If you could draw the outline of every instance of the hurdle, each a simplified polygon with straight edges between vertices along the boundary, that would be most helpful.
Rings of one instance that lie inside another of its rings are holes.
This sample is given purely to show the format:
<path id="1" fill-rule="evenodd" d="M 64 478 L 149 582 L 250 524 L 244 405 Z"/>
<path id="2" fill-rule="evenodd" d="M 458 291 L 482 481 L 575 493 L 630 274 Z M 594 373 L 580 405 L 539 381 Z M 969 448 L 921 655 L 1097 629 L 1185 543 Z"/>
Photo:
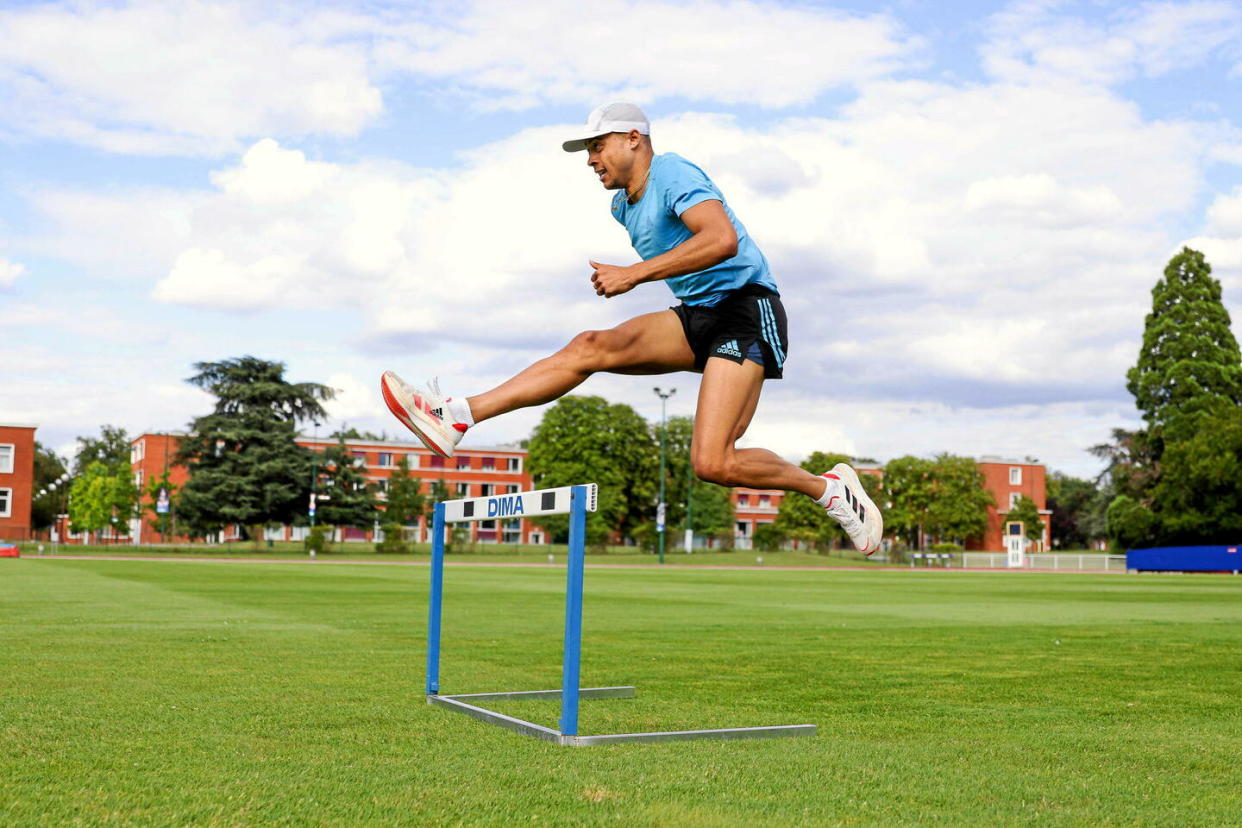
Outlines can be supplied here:
<path id="1" fill-rule="evenodd" d="M 630 742 L 656 742 L 704 739 L 742 739 L 813 736 L 817 730 L 813 724 L 590 735 L 578 734 L 579 700 L 586 699 L 635 698 L 634 686 L 581 688 L 579 684 L 582 624 L 586 513 L 597 509 L 597 484 L 571 486 L 441 502 L 434 509 L 427 648 L 426 702 L 513 731 L 562 746 L 578 746 Z M 462 694 L 443 694 L 440 690 L 441 618 L 446 525 L 451 523 L 506 519 L 568 513 L 570 518 L 562 678 L 562 689 Z M 505 700 L 560 700 L 559 729 L 554 729 L 487 709 L 483 704 Z"/>

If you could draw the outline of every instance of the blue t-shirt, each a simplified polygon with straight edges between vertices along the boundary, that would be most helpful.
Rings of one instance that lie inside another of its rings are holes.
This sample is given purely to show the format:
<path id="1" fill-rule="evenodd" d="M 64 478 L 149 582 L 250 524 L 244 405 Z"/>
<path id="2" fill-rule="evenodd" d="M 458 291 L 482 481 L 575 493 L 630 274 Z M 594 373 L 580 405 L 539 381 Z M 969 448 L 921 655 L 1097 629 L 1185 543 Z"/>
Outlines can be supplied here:
<path id="1" fill-rule="evenodd" d="M 728 293 L 751 284 L 763 285 L 775 292 L 777 288 L 766 259 L 728 205 L 719 189 L 700 168 L 673 152 L 653 156 L 645 192 L 637 204 L 630 204 L 624 189 L 615 194 L 612 203 L 612 215 L 628 230 L 634 249 L 644 261 L 670 251 L 694 235 L 679 218 L 683 212 L 707 200 L 717 200 L 722 204 L 736 231 L 738 246 L 736 255 L 708 269 L 664 280 L 677 298 L 690 305 L 714 305 Z"/>

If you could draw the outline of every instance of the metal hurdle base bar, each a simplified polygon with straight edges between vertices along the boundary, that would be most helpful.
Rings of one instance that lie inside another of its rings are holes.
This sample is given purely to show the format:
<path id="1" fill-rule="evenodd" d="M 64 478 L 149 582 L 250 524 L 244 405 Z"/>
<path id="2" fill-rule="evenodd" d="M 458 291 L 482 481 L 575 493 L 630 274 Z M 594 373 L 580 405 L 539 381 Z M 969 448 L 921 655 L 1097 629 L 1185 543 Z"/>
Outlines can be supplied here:
<path id="1" fill-rule="evenodd" d="M 706 739 L 725 740 L 811 736 L 816 735 L 816 727 L 812 724 L 634 733 L 588 735 L 573 735 L 493 711 L 480 706 L 475 703 L 506 700 L 538 700 L 561 701 L 562 690 L 547 690 L 447 695 L 427 695 L 429 704 L 464 714 L 488 723 L 545 741 L 565 746 L 584 746 L 632 742 L 644 743 Z M 579 699 L 634 698 L 636 693 L 633 685 L 595 688 L 580 688 Z"/>
<path id="2" fill-rule="evenodd" d="M 744 739 L 816 735 L 815 725 L 799 725 L 591 735 L 578 735 L 578 708 L 580 699 L 633 698 L 636 690 L 633 686 L 585 688 L 579 686 L 586 513 L 597 509 L 597 485 L 582 485 L 440 502 L 434 509 L 429 598 L 426 697 L 429 704 L 466 714 L 482 721 L 555 744 L 581 746 L 610 743 L 676 741 L 702 739 Z M 569 513 L 570 517 L 562 678 L 561 690 L 504 692 L 448 695 L 440 692 L 440 655 L 445 527 L 449 523 Z M 503 700 L 558 700 L 562 712 L 557 730 L 490 710 L 478 704 Z"/>

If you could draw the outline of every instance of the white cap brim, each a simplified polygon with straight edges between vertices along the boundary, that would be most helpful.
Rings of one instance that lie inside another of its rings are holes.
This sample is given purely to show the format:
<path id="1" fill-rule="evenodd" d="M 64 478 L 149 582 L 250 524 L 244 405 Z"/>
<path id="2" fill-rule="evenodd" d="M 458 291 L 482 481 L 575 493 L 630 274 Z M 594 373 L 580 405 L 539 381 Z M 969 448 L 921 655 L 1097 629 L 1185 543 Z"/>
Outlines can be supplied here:
<path id="1" fill-rule="evenodd" d="M 590 141 L 603 135 L 616 132 L 621 133 L 628 133 L 633 130 L 637 130 L 641 134 L 648 135 L 650 128 L 648 122 L 636 121 L 604 121 L 598 124 L 597 131 L 586 137 L 565 141 L 562 145 L 564 152 L 575 152 L 585 150 Z"/>

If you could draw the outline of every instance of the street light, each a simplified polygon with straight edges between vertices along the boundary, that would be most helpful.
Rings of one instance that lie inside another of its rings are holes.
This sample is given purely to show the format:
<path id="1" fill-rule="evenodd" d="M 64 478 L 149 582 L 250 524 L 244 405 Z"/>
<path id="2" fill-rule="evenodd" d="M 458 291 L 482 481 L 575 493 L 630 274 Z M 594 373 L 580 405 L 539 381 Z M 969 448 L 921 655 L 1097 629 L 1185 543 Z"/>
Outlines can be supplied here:
<path id="1" fill-rule="evenodd" d="M 674 387 L 665 392 L 655 386 L 654 392 L 661 400 L 660 462 L 659 477 L 659 494 L 657 510 L 657 527 L 659 563 L 664 564 L 665 544 L 665 447 L 666 425 L 666 400 L 677 392 Z"/>

